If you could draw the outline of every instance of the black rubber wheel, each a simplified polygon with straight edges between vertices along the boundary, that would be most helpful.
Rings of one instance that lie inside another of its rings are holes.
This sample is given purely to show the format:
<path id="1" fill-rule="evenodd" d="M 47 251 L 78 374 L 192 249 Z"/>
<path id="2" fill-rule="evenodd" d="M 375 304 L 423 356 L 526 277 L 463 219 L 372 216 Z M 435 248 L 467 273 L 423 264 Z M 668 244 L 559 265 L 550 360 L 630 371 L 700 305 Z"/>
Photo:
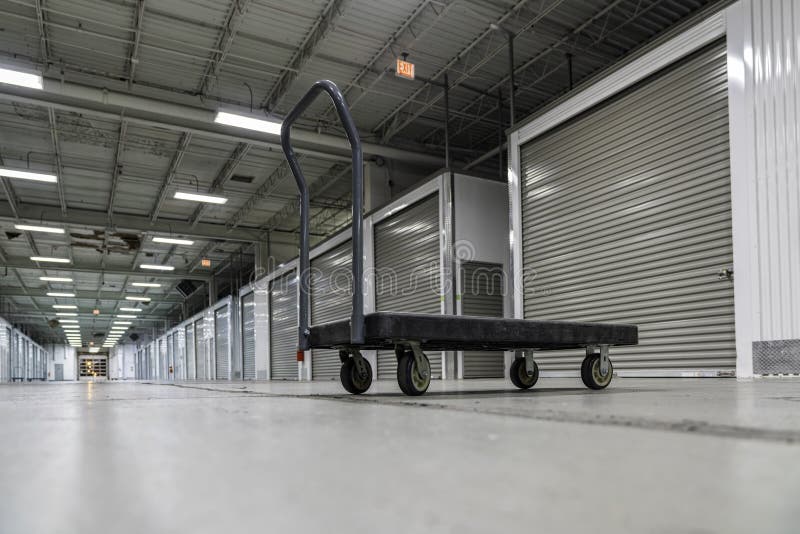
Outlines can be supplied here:
<path id="1" fill-rule="evenodd" d="M 609 358 L 607 374 L 604 377 L 600 372 L 600 354 L 593 354 L 584 359 L 581 366 L 581 377 L 585 386 L 591 389 L 598 390 L 606 388 L 611 383 L 613 376 L 613 367 Z"/>
<path id="2" fill-rule="evenodd" d="M 400 388 L 406 395 L 413 396 L 418 396 L 424 394 L 427 390 L 430 384 L 431 378 L 431 372 L 430 363 L 427 356 L 423 355 L 424 369 L 419 369 L 412 351 L 406 351 L 398 362 L 397 377 Z"/>
<path id="3" fill-rule="evenodd" d="M 513 384 L 520 389 L 528 389 L 532 387 L 537 383 L 539 376 L 539 370 L 535 360 L 533 366 L 534 370 L 533 375 L 528 375 L 524 357 L 513 360 L 510 369 L 510 378 Z"/>
<path id="4" fill-rule="evenodd" d="M 360 394 L 366 392 L 372 384 L 372 370 L 371 365 L 367 359 L 363 359 L 366 370 L 366 376 L 360 376 L 357 369 L 354 358 L 351 357 L 343 362 L 340 371 L 340 379 L 345 390 L 352 394 Z"/>

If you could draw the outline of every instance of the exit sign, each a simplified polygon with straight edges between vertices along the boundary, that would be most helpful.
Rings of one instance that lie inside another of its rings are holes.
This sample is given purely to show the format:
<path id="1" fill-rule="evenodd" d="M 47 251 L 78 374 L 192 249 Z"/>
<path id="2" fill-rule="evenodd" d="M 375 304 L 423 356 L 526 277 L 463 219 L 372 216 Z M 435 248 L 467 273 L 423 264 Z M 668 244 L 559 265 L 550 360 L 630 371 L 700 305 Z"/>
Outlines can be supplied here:
<path id="1" fill-rule="evenodd" d="M 415 80 L 415 66 L 414 64 L 403 59 L 398 58 L 396 62 L 396 74 L 398 77 L 405 78 L 411 80 Z"/>

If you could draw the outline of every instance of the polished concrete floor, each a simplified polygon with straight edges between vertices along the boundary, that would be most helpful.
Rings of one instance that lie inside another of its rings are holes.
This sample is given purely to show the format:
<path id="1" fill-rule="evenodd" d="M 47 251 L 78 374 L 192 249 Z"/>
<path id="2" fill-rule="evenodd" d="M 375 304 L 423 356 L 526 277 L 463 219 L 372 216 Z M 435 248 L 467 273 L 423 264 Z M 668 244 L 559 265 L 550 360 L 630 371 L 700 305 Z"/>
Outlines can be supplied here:
<path id="1" fill-rule="evenodd" d="M 542 379 L 534 390 L 521 393 L 502 380 L 435 383 L 426 397 L 405 398 L 392 382 L 378 382 L 367 396 L 345 396 L 337 383 L 60 383 L 0 385 L 0 530 L 1 534 L 68 533 L 307 533 L 494 533 L 519 531 L 617 533 L 800 533 L 800 379 L 766 379 L 742 382 L 731 379 L 617 379 L 607 391 L 590 392 L 573 379 Z"/>

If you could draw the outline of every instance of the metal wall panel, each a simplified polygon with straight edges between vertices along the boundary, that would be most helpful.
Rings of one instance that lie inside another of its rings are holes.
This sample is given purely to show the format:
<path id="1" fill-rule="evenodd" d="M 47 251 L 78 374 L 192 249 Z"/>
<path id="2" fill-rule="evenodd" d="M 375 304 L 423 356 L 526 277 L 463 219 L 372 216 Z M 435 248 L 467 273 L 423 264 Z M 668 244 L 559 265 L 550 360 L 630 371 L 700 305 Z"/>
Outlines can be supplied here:
<path id="1" fill-rule="evenodd" d="M 521 147 L 524 308 L 525 318 L 620 322 L 640 325 L 640 345 L 612 350 L 615 368 L 657 371 L 668 369 L 733 369 L 735 361 L 732 281 L 718 279 L 718 270 L 731 267 L 732 253 L 726 50 L 720 42 L 694 54 L 608 102 Z M 577 352 L 541 353 L 536 357 L 542 369 L 575 369 L 583 356 Z"/>
<path id="2" fill-rule="evenodd" d="M 230 342 L 229 315 L 230 313 L 229 306 L 225 305 L 215 310 L 214 314 L 215 330 L 214 334 L 215 352 L 216 356 L 215 361 L 216 379 L 221 380 L 228 380 L 230 372 L 229 350 Z"/>
<path id="3" fill-rule="evenodd" d="M 461 309 L 461 315 L 470 316 L 495 317 L 502 318 L 504 313 L 503 305 L 504 301 L 503 286 L 504 288 L 503 265 L 474 261 L 469 261 L 461 264 L 459 276 L 461 285 L 460 295 Z M 504 376 L 504 353 L 496 351 L 463 351 L 463 378 L 495 378 Z"/>
<path id="4" fill-rule="evenodd" d="M 270 355 L 271 375 L 272 379 L 297 379 L 298 315 L 297 276 L 295 271 L 274 280 L 270 284 Z"/>
<path id="5" fill-rule="evenodd" d="M 734 246 L 734 263 L 737 283 L 735 289 L 737 324 L 737 376 L 744 377 L 765 373 L 795 373 L 800 361 L 789 358 L 800 344 L 800 207 L 800 136 L 798 132 L 798 115 L 800 111 L 800 80 L 797 75 L 800 62 L 800 9 L 797 0 L 739 0 L 726 9 L 729 78 Z"/>
<path id="6" fill-rule="evenodd" d="M 311 261 L 312 274 L 311 287 L 311 323 L 316 325 L 350 317 L 352 302 L 352 240 L 346 242 L 322 254 Z M 317 380 L 338 379 L 341 365 L 337 350 L 316 349 L 312 353 L 312 379 Z"/>
<path id="7" fill-rule="evenodd" d="M 11 358 L 12 352 L 11 341 L 11 328 L 7 327 L 0 329 L 0 366 L 2 366 L 2 373 L 0 373 L 0 381 L 6 382 L 11 379 Z"/>
<path id="8" fill-rule="evenodd" d="M 180 336 L 180 330 L 177 330 L 173 333 L 172 342 L 173 352 L 172 350 L 173 358 L 174 372 L 172 376 L 172 380 L 184 379 L 184 356 L 181 349 Z"/>
<path id="9" fill-rule="evenodd" d="M 194 327 L 194 324 L 189 324 L 185 326 L 185 338 L 187 375 L 187 379 L 197 379 L 196 371 Z"/>
<path id="10" fill-rule="evenodd" d="M 199 380 L 209 380 L 209 374 L 205 336 L 204 319 L 199 319 L 194 323 L 195 343 L 195 355 L 197 378 Z"/>
<path id="11" fill-rule="evenodd" d="M 440 282 L 439 201 L 437 193 L 374 224 L 374 250 L 376 311 L 410 312 L 437 314 L 441 313 Z M 379 379 L 396 379 L 397 362 L 393 351 L 378 351 L 377 374 Z M 441 360 L 438 353 L 430 356 L 432 375 L 435 379 L 441 377 Z"/>
<path id="12" fill-rule="evenodd" d="M 256 380 L 255 349 L 255 293 L 252 292 L 242 297 L 241 301 L 242 333 L 243 380 Z"/>

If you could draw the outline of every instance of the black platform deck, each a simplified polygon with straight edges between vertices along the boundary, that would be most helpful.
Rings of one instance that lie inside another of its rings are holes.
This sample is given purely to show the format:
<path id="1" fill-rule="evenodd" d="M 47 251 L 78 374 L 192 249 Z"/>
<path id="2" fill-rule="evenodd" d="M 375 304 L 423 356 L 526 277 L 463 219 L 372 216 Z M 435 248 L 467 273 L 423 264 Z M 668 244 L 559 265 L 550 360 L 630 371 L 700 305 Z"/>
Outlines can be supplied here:
<path id="1" fill-rule="evenodd" d="M 421 314 L 379 312 L 365 315 L 365 344 L 360 347 L 366 349 L 392 349 L 396 342 L 406 340 L 421 342 L 422 348 L 430 350 L 498 350 L 531 349 L 559 349 L 578 348 L 593 345 L 635 345 L 638 341 L 638 327 L 634 325 L 488 318 Z M 310 330 L 310 340 L 312 348 L 336 348 L 350 345 L 350 318 L 338 321 L 312 326 Z"/>

